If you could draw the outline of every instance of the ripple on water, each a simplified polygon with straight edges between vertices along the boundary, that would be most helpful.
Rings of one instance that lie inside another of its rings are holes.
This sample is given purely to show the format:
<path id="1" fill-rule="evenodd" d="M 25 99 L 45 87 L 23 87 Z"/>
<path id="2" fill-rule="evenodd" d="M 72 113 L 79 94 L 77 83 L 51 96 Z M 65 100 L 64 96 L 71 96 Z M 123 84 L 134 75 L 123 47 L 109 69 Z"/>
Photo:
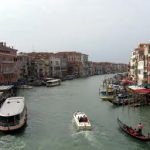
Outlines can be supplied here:
<path id="1" fill-rule="evenodd" d="M 94 128 L 90 131 L 77 131 L 73 125 L 72 123 L 70 126 L 71 134 L 71 136 L 73 139 L 74 144 L 76 145 L 80 145 L 80 144 L 82 145 L 84 143 L 89 144 L 92 148 L 96 149 L 100 149 L 102 150 L 104 149 L 104 145 L 97 139 L 96 134 L 97 134 L 96 127 L 92 127 Z"/>
<path id="2" fill-rule="evenodd" d="M 20 150 L 25 148 L 26 147 L 26 143 L 20 138 L 15 136 L 9 135 L 3 135 L 5 136 L 1 136 L 0 141 L 0 150 Z"/>

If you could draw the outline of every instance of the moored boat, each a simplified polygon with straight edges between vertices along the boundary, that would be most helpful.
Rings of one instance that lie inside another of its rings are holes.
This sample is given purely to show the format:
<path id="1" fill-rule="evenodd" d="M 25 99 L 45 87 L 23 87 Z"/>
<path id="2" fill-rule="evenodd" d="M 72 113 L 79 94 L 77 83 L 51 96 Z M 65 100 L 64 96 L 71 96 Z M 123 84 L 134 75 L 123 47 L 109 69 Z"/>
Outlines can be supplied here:
<path id="1" fill-rule="evenodd" d="M 73 122 L 78 130 L 91 130 L 92 128 L 91 124 L 87 116 L 84 112 L 75 112 L 73 115 Z"/>
<path id="2" fill-rule="evenodd" d="M 134 138 L 138 139 L 142 141 L 150 141 L 150 137 L 148 134 L 147 136 L 139 133 L 139 132 L 131 127 L 129 127 L 129 126 L 125 124 L 121 121 L 119 120 L 121 119 L 117 118 L 117 123 L 118 121 L 119 126 L 124 132 L 128 134 Z"/>
<path id="3" fill-rule="evenodd" d="M 4 85 L 0 86 L 0 92 L 2 92 L 2 96 L 1 94 L 3 101 L 7 99 L 9 97 L 16 95 L 16 87 L 15 89 L 14 85 Z"/>
<path id="4" fill-rule="evenodd" d="M 100 92 L 100 97 L 102 100 L 106 100 L 111 101 L 114 99 L 114 93 L 113 92 L 109 92 L 105 90 L 104 90 Z"/>
<path id="5" fill-rule="evenodd" d="M 49 80 L 46 82 L 46 86 L 49 87 L 57 86 L 61 85 L 61 80 L 59 79 L 51 79 L 53 80 Z"/>
<path id="6" fill-rule="evenodd" d="M 17 88 L 22 89 L 32 89 L 33 87 L 34 86 L 26 85 L 21 85 Z"/>
<path id="7" fill-rule="evenodd" d="M 126 104 L 130 103 L 132 96 L 128 94 L 124 93 L 126 94 L 118 94 L 112 102 L 114 105 L 128 105 Z"/>
<path id="8" fill-rule="evenodd" d="M 17 130 L 21 128 L 26 124 L 27 120 L 27 110 L 25 102 L 24 97 L 9 97 L 11 98 L 7 98 L 2 105 L 0 109 L 0 131 L 7 132 L 13 131 Z"/>

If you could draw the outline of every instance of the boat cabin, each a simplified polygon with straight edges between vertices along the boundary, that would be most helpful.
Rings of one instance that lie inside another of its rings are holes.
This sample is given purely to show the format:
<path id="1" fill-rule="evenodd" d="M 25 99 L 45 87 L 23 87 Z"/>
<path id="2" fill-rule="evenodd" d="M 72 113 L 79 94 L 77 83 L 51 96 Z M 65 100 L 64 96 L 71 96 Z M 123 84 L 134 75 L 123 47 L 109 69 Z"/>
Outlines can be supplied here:
<path id="1" fill-rule="evenodd" d="M 101 91 L 101 94 L 104 96 L 113 96 L 114 94 L 114 92 L 110 91 L 111 92 L 105 91 Z"/>
<path id="2" fill-rule="evenodd" d="M 7 98 L 2 105 L 0 109 L 0 131 L 6 131 L 15 130 L 22 127 L 25 123 L 27 118 L 27 111 L 26 106 L 24 101 L 24 97 L 9 97 L 11 98 Z"/>

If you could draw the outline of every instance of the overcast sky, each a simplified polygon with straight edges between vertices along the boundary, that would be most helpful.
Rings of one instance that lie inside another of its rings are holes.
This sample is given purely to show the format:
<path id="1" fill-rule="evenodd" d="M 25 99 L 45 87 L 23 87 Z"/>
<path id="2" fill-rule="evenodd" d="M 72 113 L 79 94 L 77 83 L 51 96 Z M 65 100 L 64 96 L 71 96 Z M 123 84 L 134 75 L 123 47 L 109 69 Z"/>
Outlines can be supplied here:
<path id="1" fill-rule="evenodd" d="M 51 52 L 64 51 L 77 51 L 88 54 L 90 60 L 95 61 L 104 61 L 119 62 L 128 63 L 132 50 L 137 47 L 139 43 L 143 42 L 147 43 L 150 42 L 150 0 L 5 0 L 1 0 L 0 5 L 0 41 L 7 42 L 8 45 L 13 46 L 20 51 L 26 52 L 37 51 L 47 51 Z"/>

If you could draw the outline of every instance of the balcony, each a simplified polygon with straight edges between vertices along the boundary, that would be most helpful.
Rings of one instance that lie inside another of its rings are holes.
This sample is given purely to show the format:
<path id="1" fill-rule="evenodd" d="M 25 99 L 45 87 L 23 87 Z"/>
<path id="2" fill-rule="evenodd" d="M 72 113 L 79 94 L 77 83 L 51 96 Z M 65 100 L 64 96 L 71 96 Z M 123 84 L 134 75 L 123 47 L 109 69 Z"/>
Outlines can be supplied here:
<path id="1" fill-rule="evenodd" d="M 4 71 L 1 73 L 5 75 L 8 74 L 14 74 L 16 72 L 12 71 Z"/>
<path id="2" fill-rule="evenodd" d="M 16 63 L 14 61 L 4 60 L 1 62 L 4 64 L 11 64 Z"/>

